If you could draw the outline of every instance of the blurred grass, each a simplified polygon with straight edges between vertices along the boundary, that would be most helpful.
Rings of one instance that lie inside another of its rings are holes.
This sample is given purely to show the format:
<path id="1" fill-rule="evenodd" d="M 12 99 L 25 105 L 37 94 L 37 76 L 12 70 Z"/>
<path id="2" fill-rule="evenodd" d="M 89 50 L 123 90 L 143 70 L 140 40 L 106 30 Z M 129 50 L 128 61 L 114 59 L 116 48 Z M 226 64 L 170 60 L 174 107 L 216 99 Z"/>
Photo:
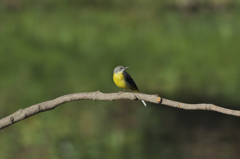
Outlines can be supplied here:
<path id="1" fill-rule="evenodd" d="M 23 9 L 16 10 L 6 9 L 1 9 L 0 20 L 0 68 L 1 75 L 0 82 L 0 116 L 4 117 L 19 109 L 63 95 L 78 92 L 87 92 L 99 90 L 103 92 L 112 92 L 121 91 L 112 83 L 112 71 L 118 65 L 130 66 L 128 71 L 135 80 L 141 92 L 159 95 L 174 100 L 179 100 L 187 102 L 216 102 L 222 106 L 236 108 L 239 102 L 240 88 L 239 54 L 240 26 L 239 10 L 235 10 L 219 12 L 204 10 L 196 14 L 178 14 L 180 12 L 158 9 L 162 6 L 155 5 L 152 1 L 147 8 L 140 4 L 134 7 L 119 7 L 78 6 L 65 5 L 66 1 L 61 1 L 58 5 L 53 1 L 44 1 L 37 5 L 24 5 Z M 126 101 L 104 102 L 80 101 L 65 104 L 54 110 L 40 114 L 25 120 L 1 131 L 0 138 L 0 145 L 4 148 L 0 150 L 0 159 L 11 158 L 130 158 L 159 158 L 181 158 L 181 152 L 177 147 L 163 144 L 161 136 L 155 140 L 162 131 L 161 122 L 161 110 L 154 107 L 146 110 L 139 102 Z M 146 148 L 144 144 L 138 144 L 147 140 L 155 149 Z M 147 133 L 152 134 L 153 138 L 146 136 Z M 123 3 L 116 0 L 117 5 Z M 148 3 L 142 0 L 143 4 Z"/>

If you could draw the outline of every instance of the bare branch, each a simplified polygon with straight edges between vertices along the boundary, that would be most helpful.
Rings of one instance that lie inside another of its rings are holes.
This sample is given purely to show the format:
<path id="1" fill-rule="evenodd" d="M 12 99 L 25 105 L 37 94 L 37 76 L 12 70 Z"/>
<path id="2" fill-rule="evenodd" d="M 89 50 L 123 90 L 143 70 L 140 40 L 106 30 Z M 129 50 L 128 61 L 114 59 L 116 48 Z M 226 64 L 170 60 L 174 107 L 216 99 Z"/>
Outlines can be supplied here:
<path id="1" fill-rule="evenodd" d="M 82 93 L 78 93 L 66 95 L 57 98 L 52 100 L 47 101 L 42 103 L 36 104 L 24 109 L 21 109 L 14 113 L 0 120 L 0 129 L 2 129 L 15 123 L 22 120 L 39 113 L 45 111 L 47 111 L 53 109 L 59 105 L 64 103 L 67 102 L 81 100 L 103 100 L 107 101 L 122 100 L 142 100 L 157 104 L 161 104 L 178 108 L 190 110 L 210 110 L 218 112 L 225 114 L 236 116 L 240 116 L 240 111 L 236 110 L 232 110 L 224 108 L 211 104 L 187 104 L 169 100 L 161 98 L 157 95 L 151 95 L 139 93 L 131 93 L 127 92 L 119 94 L 120 93 L 103 93 L 99 91 L 95 91 L 97 92 Z"/>

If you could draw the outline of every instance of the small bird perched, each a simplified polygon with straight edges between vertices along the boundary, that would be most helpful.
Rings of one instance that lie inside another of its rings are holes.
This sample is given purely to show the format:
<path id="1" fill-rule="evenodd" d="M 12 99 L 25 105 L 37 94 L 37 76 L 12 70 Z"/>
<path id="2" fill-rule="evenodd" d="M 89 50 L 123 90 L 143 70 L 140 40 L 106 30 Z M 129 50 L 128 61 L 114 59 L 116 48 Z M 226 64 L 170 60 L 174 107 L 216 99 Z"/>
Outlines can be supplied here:
<path id="1" fill-rule="evenodd" d="M 127 89 L 130 89 L 135 92 L 138 93 L 139 91 L 137 87 L 137 86 L 134 81 L 131 77 L 125 70 L 126 69 L 130 67 L 117 66 L 114 70 L 113 73 L 113 80 L 115 84 L 119 87 L 124 89 L 123 92 Z M 144 100 L 141 100 L 145 107 L 147 107 L 146 102 L 145 104 Z"/>

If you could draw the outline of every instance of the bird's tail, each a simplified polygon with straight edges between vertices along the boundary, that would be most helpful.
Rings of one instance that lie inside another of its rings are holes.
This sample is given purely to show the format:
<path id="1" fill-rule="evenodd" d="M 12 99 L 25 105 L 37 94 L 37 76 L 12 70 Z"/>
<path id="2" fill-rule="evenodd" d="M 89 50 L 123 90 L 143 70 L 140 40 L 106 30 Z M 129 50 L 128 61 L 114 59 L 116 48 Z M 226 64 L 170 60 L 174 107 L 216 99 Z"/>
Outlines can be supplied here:
<path id="1" fill-rule="evenodd" d="M 144 100 L 141 100 L 145 107 L 147 107 L 147 105 Z"/>
<path id="2" fill-rule="evenodd" d="M 144 100 L 141 100 L 145 107 L 147 107 L 147 105 Z M 139 92 L 138 89 L 131 89 L 135 92 L 138 93 Z"/>

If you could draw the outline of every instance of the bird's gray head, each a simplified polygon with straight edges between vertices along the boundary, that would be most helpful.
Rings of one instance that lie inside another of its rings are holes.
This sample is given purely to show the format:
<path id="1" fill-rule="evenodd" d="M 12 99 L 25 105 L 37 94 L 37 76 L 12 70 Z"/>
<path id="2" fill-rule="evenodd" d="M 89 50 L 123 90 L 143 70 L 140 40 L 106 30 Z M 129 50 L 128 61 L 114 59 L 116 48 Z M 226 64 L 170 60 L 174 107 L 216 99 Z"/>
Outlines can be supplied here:
<path id="1" fill-rule="evenodd" d="M 114 69 L 113 73 L 117 73 L 122 72 L 126 69 L 130 67 L 118 66 Z"/>

